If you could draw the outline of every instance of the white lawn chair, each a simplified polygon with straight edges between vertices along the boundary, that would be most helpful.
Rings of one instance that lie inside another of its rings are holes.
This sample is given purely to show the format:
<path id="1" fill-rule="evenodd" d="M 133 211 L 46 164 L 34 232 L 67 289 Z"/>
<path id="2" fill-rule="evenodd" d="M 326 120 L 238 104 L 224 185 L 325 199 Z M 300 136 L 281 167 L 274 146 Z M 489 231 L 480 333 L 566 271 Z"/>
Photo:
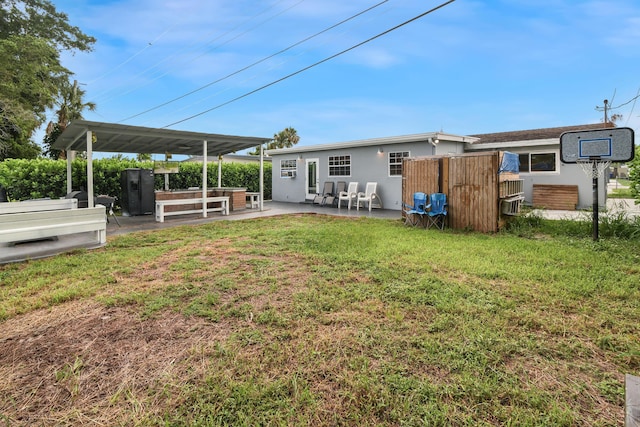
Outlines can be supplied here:
<path id="1" fill-rule="evenodd" d="M 352 201 L 357 200 L 358 186 L 358 182 L 349 182 L 347 190 L 339 193 L 338 198 L 338 208 L 340 209 L 342 201 L 348 201 L 348 209 L 350 210 L 352 205 Z"/>
<path id="2" fill-rule="evenodd" d="M 369 212 L 371 211 L 374 200 L 382 209 L 382 201 L 378 196 L 376 192 L 377 188 L 377 182 L 366 182 L 365 192 L 359 192 L 357 195 L 357 200 L 356 202 L 358 211 L 361 203 L 368 203 Z"/>

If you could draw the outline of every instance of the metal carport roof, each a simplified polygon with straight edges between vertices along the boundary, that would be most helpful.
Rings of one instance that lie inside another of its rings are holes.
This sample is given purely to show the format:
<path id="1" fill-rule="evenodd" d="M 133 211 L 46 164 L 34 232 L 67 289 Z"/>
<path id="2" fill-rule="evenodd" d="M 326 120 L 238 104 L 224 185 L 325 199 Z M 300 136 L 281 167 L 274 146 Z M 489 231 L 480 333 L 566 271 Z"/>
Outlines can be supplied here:
<path id="1" fill-rule="evenodd" d="M 260 207 L 262 211 L 263 191 L 263 177 L 262 144 L 272 139 L 263 137 L 247 137 L 153 128 L 80 120 L 73 120 L 51 146 L 53 148 L 70 151 L 87 151 L 87 190 L 89 207 L 93 207 L 94 201 L 93 174 L 93 152 L 111 152 L 157 154 L 165 153 L 191 155 L 202 155 L 205 159 L 209 154 L 218 156 L 253 147 L 260 146 L 261 157 L 260 178 Z M 67 192 L 72 192 L 71 156 L 67 156 Z M 203 161 L 202 197 L 206 199 L 207 189 L 207 164 Z M 206 204 L 203 203 L 203 216 L 206 216 Z"/>
<path id="2" fill-rule="evenodd" d="M 51 146 L 61 150 L 86 151 L 86 141 L 83 137 L 90 130 L 95 136 L 91 151 L 98 152 L 109 152 L 159 154 L 169 153 L 173 154 L 202 155 L 203 141 L 207 141 L 209 155 L 222 155 L 258 146 L 272 138 L 236 136 L 144 127 L 80 120 L 74 120 L 64 131 Z"/>

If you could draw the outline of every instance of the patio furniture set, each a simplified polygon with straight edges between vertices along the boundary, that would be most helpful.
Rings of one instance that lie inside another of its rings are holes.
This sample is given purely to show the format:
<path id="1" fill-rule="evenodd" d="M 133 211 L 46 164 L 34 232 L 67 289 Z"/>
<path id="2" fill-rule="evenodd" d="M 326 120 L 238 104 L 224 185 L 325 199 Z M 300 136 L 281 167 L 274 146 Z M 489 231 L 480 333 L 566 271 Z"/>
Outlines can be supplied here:
<path id="1" fill-rule="evenodd" d="M 363 193 L 358 191 L 358 182 L 349 182 L 348 187 L 345 181 L 339 181 L 336 186 L 336 191 L 334 192 L 334 182 L 324 182 L 323 192 L 316 195 L 312 203 L 322 206 L 331 206 L 340 209 L 343 202 L 346 202 L 349 211 L 354 203 L 358 211 L 361 206 L 367 206 L 370 212 L 374 204 L 382 208 L 382 201 L 377 193 L 377 182 L 367 182 Z"/>

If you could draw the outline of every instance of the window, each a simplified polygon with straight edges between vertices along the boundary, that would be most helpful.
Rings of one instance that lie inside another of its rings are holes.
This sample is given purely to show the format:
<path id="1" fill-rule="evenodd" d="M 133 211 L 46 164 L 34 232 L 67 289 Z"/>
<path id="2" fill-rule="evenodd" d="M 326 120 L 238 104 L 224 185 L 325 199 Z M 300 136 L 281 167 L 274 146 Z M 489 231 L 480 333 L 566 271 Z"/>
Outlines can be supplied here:
<path id="1" fill-rule="evenodd" d="M 297 162 L 294 158 L 294 160 L 281 160 L 280 167 L 280 174 L 281 178 L 292 178 L 296 176 L 297 170 Z"/>
<path id="2" fill-rule="evenodd" d="M 549 172 L 556 171 L 556 157 L 555 153 L 543 153 L 535 154 L 531 153 L 531 161 L 530 168 L 532 172 Z"/>
<path id="3" fill-rule="evenodd" d="M 519 164 L 520 162 L 519 168 L 519 172 L 528 173 L 529 171 L 529 153 L 524 153 L 526 154 L 519 154 Z"/>
<path id="4" fill-rule="evenodd" d="M 389 153 L 389 176 L 402 176 L 402 163 L 404 158 L 408 158 L 411 154 L 407 151 L 402 152 L 393 152 Z"/>
<path id="5" fill-rule="evenodd" d="M 343 155 L 341 156 L 329 156 L 328 160 L 329 166 L 329 176 L 351 176 L 351 162 L 350 155 Z"/>
<path id="6" fill-rule="evenodd" d="M 520 168 L 520 173 L 539 172 L 557 172 L 557 157 L 556 153 L 552 152 L 550 153 L 523 153 L 519 154 Z"/>

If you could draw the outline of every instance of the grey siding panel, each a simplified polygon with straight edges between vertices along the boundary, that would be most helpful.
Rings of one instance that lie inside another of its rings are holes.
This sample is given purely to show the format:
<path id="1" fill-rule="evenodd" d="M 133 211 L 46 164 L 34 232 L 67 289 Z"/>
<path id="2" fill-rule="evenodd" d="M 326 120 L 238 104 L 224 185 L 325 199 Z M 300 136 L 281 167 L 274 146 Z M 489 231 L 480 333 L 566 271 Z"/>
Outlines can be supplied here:
<path id="1" fill-rule="evenodd" d="M 273 155 L 272 160 L 273 164 L 272 191 L 274 201 L 293 202 L 303 202 L 305 197 L 305 159 L 318 158 L 318 171 L 321 188 L 325 181 L 344 182 L 356 181 L 359 183 L 358 191 L 364 191 L 366 182 L 378 182 L 377 192 L 383 203 L 384 209 L 401 210 L 402 206 L 402 176 L 389 176 L 388 164 L 390 152 L 398 152 L 409 151 L 412 157 L 426 156 L 434 154 L 433 146 L 426 142 L 348 148 L 332 150 L 310 151 L 286 155 Z M 329 169 L 328 160 L 330 156 L 351 155 L 351 176 L 328 177 Z M 299 158 L 301 156 L 303 160 L 298 160 L 298 167 L 297 178 L 287 179 L 280 178 L 280 160 L 285 159 Z M 383 154 L 378 154 L 379 147 L 383 150 Z M 456 147 L 446 147 L 452 150 Z"/>
<path id="2" fill-rule="evenodd" d="M 292 154 L 288 155 L 272 156 L 272 201 L 301 203 L 305 200 L 305 183 L 304 170 L 305 166 L 304 162 L 297 161 L 297 176 L 294 178 L 280 178 L 280 160 L 288 160 L 297 159 L 297 155 Z"/>

